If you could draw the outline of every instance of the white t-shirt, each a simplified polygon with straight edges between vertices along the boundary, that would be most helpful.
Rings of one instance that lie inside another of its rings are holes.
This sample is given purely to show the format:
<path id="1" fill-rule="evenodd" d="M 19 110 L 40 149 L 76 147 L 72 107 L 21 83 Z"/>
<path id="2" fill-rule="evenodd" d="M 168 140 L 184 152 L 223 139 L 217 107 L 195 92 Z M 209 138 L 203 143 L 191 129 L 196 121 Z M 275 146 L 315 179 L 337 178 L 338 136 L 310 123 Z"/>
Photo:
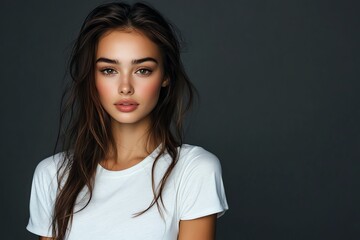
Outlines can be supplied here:
<path id="1" fill-rule="evenodd" d="M 220 162 L 217 157 L 200 147 L 188 145 L 182 145 L 180 152 L 180 157 L 165 185 L 162 195 L 166 211 L 163 211 L 164 219 L 161 218 L 156 205 L 143 214 L 137 217 L 133 217 L 134 214 L 146 209 L 153 199 L 151 183 L 151 170 L 152 164 L 159 151 L 159 147 L 141 162 L 127 169 L 119 171 L 111 171 L 104 169 L 99 163 L 96 172 L 93 195 L 89 205 L 84 209 L 74 214 L 72 225 L 67 234 L 67 240 L 78 240 L 82 239 L 93 240 L 105 239 L 110 240 L 132 240 L 136 239 L 147 240 L 177 240 L 180 220 L 189 220 L 216 213 L 219 218 L 228 208 L 222 179 Z M 63 154 L 57 154 L 40 162 L 35 171 L 33 179 L 30 202 L 30 217 L 27 229 L 36 235 L 52 237 L 51 226 L 53 209 L 56 196 L 57 186 L 56 172 Z M 155 170 L 155 179 L 156 187 L 171 161 L 171 157 L 165 153 L 158 161 Z M 86 202 L 86 190 L 79 194 L 75 211 L 81 208 Z"/>

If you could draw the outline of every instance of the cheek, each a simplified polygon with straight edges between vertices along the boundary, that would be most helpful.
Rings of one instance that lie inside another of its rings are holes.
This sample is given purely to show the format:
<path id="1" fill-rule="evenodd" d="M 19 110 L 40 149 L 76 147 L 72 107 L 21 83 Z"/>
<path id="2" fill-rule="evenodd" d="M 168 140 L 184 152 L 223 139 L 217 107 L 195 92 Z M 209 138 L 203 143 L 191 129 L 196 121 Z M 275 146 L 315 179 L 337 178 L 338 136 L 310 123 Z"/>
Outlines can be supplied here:
<path id="1" fill-rule="evenodd" d="M 104 84 L 106 83 L 100 81 L 96 81 L 95 86 L 96 84 L 96 89 L 98 93 L 100 99 L 104 99 L 105 98 L 111 94 L 111 90 L 110 92 L 111 87 L 107 84 Z"/>
<path id="2" fill-rule="evenodd" d="M 153 83 L 155 84 L 149 84 L 141 88 L 141 95 L 149 101 L 155 101 L 157 102 L 161 87 L 162 86 L 158 83 Z"/>

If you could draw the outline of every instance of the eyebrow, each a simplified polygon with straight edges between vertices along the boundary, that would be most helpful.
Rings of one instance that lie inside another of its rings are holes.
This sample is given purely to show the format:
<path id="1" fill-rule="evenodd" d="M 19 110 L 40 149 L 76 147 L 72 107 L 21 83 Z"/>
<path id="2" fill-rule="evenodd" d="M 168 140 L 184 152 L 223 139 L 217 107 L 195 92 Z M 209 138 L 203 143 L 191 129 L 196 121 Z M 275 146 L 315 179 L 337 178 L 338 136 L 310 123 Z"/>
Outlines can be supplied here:
<path id="1" fill-rule="evenodd" d="M 158 64 L 158 61 L 155 59 L 151 57 L 144 57 L 146 58 L 136 59 L 132 60 L 132 64 L 141 64 L 141 63 L 149 61 L 154 62 L 157 64 Z M 103 62 L 113 64 L 119 64 L 119 61 L 115 59 L 104 58 L 102 57 L 96 60 L 96 63 L 101 62 Z"/>

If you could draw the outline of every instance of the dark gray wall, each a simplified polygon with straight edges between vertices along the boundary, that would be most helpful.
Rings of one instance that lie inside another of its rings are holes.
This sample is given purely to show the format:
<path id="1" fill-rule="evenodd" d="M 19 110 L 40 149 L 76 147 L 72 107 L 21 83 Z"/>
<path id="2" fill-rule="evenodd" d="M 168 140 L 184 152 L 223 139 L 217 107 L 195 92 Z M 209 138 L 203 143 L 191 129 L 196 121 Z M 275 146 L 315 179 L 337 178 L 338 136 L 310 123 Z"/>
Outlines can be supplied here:
<path id="1" fill-rule="evenodd" d="M 192 114 L 187 142 L 202 146 L 216 154 L 222 160 L 223 174 L 230 210 L 218 221 L 218 239 L 360 239 L 360 114 L 359 5 L 357 1 L 305 1 L 283 0 L 261 1 L 257 0 L 215 1 L 154 0 L 150 2 L 168 17 L 179 27 L 188 43 L 183 56 L 188 73 L 200 92 L 201 102 L 197 111 Z M 99 1 L 8 1 L 0 2 L 0 24 L 1 136 L 1 239 L 36 239 L 25 230 L 28 218 L 28 204 L 33 170 L 39 161 L 52 153 L 56 135 L 59 111 L 59 103 L 67 58 L 71 44 L 85 16 Z"/>

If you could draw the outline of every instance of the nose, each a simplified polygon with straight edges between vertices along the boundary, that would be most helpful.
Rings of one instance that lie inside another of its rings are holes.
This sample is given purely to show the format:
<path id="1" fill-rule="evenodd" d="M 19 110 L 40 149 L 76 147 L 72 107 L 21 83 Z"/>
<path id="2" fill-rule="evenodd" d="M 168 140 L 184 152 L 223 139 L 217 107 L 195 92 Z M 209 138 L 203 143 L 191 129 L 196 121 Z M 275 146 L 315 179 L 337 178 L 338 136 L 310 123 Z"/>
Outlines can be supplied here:
<path id="1" fill-rule="evenodd" d="M 119 88 L 118 90 L 120 95 L 132 95 L 134 93 L 134 89 L 131 83 L 131 77 L 129 76 L 122 76 L 120 82 Z"/>

